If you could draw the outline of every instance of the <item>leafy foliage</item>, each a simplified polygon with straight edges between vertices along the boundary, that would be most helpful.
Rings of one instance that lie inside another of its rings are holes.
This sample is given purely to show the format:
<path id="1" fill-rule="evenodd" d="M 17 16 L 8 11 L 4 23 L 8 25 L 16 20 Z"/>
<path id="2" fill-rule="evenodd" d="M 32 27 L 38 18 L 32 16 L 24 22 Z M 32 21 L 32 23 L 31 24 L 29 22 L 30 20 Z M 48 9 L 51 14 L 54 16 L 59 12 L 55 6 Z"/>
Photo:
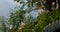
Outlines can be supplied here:
<path id="1" fill-rule="evenodd" d="M 59 9 L 58 10 L 54 10 L 54 11 L 47 13 L 49 14 L 45 13 L 40 14 L 40 17 L 39 15 L 37 20 L 38 24 L 38 25 L 40 28 L 39 32 L 42 32 L 45 26 L 49 24 L 49 23 L 53 23 L 52 22 L 60 19 L 60 15 L 58 14 L 60 14 Z"/>
<path id="2" fill-rule="evenodd" d="M 25 11 L 20 10 L 15 12 L 13 12 L 15 13 L 11 12 L 10 19 L 9 18 L 10 26 L 11 24 L 13 28 L 11 28 L 15 31 L 16 30 L 17 31 L 19 24 L 19 23 L 23 22 L 24 18 L 24 15 Z"/>
<path id="3" fill-rule="evenodd" d="M 60 14 L 59 16 L 60 12 L 59 9 L 55 9 L 51 12 L 48 13 L 44 12 L 41 14 L 39 14 L 39 15 L 36 20 L 36 21 L 33 22 L 33 20 L 32 22 L 30 18 L 26 20 L 28 20 L 26 23 L 25 19 L 25 15 L 26 11 L 27 10 L 23 11 L 25 4 L 25 2 L 22 2 L 23 6 L 23 7 L 20 8 L 22 9 L 15 12 L 13 12 L 11 13 L 9 21 L 12 26 L 12 29 L 8 30 L 11 32 L 43 32 L 44 27 L 50 23 L 52 23 L 52 22 L 60 19 Z M 26 2 L 28 6 L 26 7 L 28 7 L 27 11 L 28 11 L 32 10 L 29 8 L 32 8 L 32 5 L 34 5 L 33 3 L 35 3 L 37 2 L 35 1 L 34 0 L 31 1 L 27 0 L 27 2 Z M 21 26 L 21 22 L 24 22 L 26 24 L 23 26 Z M 22 29 L 18 29 L 21 27 L 24 27 Z M 38 5 L 36 4 L 38 6 L 40 6 L 39 2 Z M 16 0 L 18 2 L 21 0 Z M 34 2 L 32 3 L 32 1 Z M 21 2 L 20 3 L 21 5 Z"/>
<path id="4" fill-rule="evenodd" d="M 5 23 L 5 19 L 4 16 L 0 16 L 0 32 L 7 32 L 7 28 Z"/>

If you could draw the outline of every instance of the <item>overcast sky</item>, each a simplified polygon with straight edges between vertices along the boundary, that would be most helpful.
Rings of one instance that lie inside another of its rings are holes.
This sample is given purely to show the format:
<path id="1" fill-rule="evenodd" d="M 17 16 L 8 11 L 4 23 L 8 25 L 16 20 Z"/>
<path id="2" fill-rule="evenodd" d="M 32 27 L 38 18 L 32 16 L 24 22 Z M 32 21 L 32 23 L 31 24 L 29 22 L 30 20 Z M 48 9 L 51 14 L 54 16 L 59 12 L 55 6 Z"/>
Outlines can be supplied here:
<path id="1" fill-rule="evenodd" d="M 10 10 L 16 6 L 16 5 L 13 0 L 0 0 L 0 16 L 10 17 L 9 16 L 9 10 Z"/>

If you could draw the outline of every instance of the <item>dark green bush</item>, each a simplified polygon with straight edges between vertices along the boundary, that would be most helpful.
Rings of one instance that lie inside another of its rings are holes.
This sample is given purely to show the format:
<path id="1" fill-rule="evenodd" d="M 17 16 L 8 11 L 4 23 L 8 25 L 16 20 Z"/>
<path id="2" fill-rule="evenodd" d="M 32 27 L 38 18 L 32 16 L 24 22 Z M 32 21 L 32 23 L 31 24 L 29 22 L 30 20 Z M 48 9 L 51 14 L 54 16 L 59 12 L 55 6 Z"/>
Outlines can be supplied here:
<path id="1" fill-rule="evenodd" d="M 40 29 L 39 32 L 42 32 L 43 31 L 43 29 L 46 25 L 48 25 L 49 23 L 52 23 L 52 22 L 60 19 L 60 12 L 59 9 L 57 9 L 53 11 L 48 13 L 43 12 L 42 14 L 39 15 L 37 19 L 38 26 L 40 26 Z M 38 30 L 36 29 L 36 30 Z M 37 27 L 36 27 L 37 28 Z"/>

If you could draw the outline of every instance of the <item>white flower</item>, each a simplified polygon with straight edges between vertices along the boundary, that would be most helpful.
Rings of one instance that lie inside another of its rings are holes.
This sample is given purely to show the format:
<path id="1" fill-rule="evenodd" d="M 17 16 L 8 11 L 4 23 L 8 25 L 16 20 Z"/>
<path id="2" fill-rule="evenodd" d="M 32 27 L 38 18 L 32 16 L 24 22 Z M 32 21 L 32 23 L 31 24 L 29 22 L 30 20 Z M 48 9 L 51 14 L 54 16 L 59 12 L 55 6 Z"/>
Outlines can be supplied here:
<path id="1" fill-rule="evenodd" d="M 10 29 L 14 28 L 13 27 L 13 25 L 10 25 Z"/>
<path id="2" fill-rule="evenodd" d="M 25 26 L 24 25 L 26 24 L 22 22 L 21 25 Z"/>
<path id="3" fill-rule="evenodd" d="M 38 12 L 39 13 L 41 14 L 44 10 L 43 9 L 39 9 Z"/>

